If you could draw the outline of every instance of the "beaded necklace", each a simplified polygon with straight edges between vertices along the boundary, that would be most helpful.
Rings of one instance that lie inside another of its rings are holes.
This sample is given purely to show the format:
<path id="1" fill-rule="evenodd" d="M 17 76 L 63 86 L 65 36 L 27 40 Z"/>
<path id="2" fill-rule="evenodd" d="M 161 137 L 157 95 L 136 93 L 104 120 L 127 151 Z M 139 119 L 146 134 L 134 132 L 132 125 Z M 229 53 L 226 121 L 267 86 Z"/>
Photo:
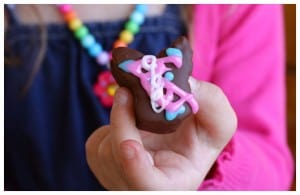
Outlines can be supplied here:
<path id="1" fill-rule="evenodd" d="M 73 34 L 80 42 L 83 48 L 85 48 L 90 56 L 96 59 L 96 62 L 101 66 L 105 66 L 110 69 L 109 62 L 111 58 L 111 52 L 105 51 L 100 43 L 96 41 L 95 37 L 91 34 L 86 26 L 82 22 L 78 17 L 76 13 L 69 4 L 61 4 L 56 6 L 60 12 L 63 16 L 69 28 L 73 33 Z M 113 43 L 113 48 L 122 47 L 127 47 L 134 39 L 134 35 L 138 33 L 141 25 L 143 24 L 145 16 L 147 10 L 147 6 L 143 4 L 135 5 L 135 8 L 130 15 L 128 20 L 125 25 L 125 28 L 121 31 L 117 40 Z M 117 87 L 117 84 L 114 79 L 110 71 L 106 70 L 99 73 L 97 81 L 94 85 L 93 89 L 96 95 L 104 106 L 109 107 L 113 104 L 113 97 Z"/>

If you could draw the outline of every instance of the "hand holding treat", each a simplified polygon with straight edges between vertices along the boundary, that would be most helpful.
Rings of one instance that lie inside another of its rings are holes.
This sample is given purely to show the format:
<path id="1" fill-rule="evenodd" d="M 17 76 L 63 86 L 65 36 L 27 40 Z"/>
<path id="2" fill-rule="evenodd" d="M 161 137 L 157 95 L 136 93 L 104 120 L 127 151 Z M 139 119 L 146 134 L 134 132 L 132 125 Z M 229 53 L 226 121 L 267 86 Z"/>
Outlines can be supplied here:
<path id="1" fill-rule="evenodd" d="M 200 185 L 220 153 L 231 138 L 236 128 L 236 119 L 235 114 L 223 92 L 216 86 L 210 83 L 195 80 L 190 76 L 189 81 L 191 88 L 191 92 L 194 96 L 196 103 L 200 105 L 200 109 L 195 114 L 191 114 L 179 123 L 175 132 L 164 134 L 160 134 L 139 130 L 136 125 L 139 116 L 136 113 L 137 94 L 132 91 L 144 91 L 138 90 L 131 84 L 140 82 L 138 77 L 133 76 L 115 66 L 123 75 L 125 79 L 120 84 L 123 86 L 127 83 L 131 86 L 130 90 L 121 86 L 116 93 L 111 113 L 111 121 L 109 125 L 101 127 L 91 135 L 86 144 L 87 161 L 90 168 L 100 183 L 106 188 L 112 190 L 196 190 Z M 140 59 L 143 55 L 136 51 L 124 54 L 124 58 L 114 64 L 119 64 L 125 60 L 132 59 L 136 60 Z M 153 112 L 146 90 L 145 89 L 143 99 L 146 109 L 143 114 L 151 111 L 156 117 L 157 113 Z M 175 77 L 179 75 L 176 71 L 178 69 L 171 69 Z M 149 123 L 151 127 L 157 127 L 157 120 L 153 121 L 153 126 Z M 168 126 L 165 124 L 163 132 L 169 132 Z M 168 122 L 165 118 L 165 114 L 160 113 L 161 118 Z M 192 111 L 187 102 L 183 104 Z M 183 83 L 177 83 L 181 88 Z M 119 51 L 129 51 L 123 49 Z M 183 61 L 187 60 L 183 56 Z M 175 125 L 170 126 L 175 129 Z"/>
<path id="2" fill-rule="evenodd" d="M 112 57 L 112 73 L 119 85 L 127 87 L 133 95 L 134 99 L 134 105 L 137 127 L 140 129 L 157 133 L 167 133 L 175 131 L 176 129 L 187 116 L 198 111 L 198 105 L 190 91 L 190 87 L 188 81 L 192 68 L 192 51 L 187 40 L 183 36 L 174 42 L 172 46 L 161 51 L 158 57 L 151 55 L 145 55 L 133 49 L 122 47 L 113 50 Z"/>

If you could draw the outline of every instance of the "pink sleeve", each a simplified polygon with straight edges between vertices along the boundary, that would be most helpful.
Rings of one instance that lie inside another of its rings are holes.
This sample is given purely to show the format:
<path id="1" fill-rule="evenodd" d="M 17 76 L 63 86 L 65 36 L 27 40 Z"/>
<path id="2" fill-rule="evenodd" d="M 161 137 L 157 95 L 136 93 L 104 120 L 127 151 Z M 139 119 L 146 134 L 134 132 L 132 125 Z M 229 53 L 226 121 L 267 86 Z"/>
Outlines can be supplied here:
<path id="1" fill-rule="evenodd" d="M 204 11 L 203 6 L 194 6 L 195 17 L 193 33 L 194 49 L 194 63 L 197 64 L 192 74 L 200 79 L 208 80 L 220 86 L 226 94 L 238 116 L 238 129 L 233 138 L 221 154 L 207 178 L 200 186 L 200 190 L 288 190 L 293 174 L 293 162 L 286 141 L 285 102 L 285 89 L 284 66 L 285 60 L 284 51 L 282 11 L 281 6 L 275 5 L 221 5 L 223 6 L 205 7 L 211 11 Z M 207 47 L 206 35 L 211 44 Z M 204 31 L 205 26 L 209 32 Z"/>

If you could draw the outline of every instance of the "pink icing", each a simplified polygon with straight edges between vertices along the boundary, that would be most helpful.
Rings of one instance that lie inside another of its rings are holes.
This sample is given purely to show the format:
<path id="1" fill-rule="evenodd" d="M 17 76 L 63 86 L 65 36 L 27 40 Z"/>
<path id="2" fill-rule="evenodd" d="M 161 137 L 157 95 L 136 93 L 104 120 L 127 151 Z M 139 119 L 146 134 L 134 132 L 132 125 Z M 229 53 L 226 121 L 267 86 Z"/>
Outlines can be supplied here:
<path id="1" fill-rule="evenodd" d="M 177 68 L 181 68 L 182 64 L 182 58 L 179 56 L 168 56 L 160 58 L 150 55 L 145 55 L 142 59 L 126 63 L 126 70 L 134 75 L 139 78 L 142 86 L 150 97 L 150 99 L 155 98 L 155 103 L 157 107 L 161 110 L 165 109 L 170 112 L 175 112 L 186 102 L 189 104 L 194 114 L 199 110 L 198 105 L 192 94 L 186 92 L 167 79 L 163 77 L 163 74 L 172 69 L 167 67 L 166 68 L 165 63 L 173 63 Z M 161 88 L 161 93 L 157 94 L 159 95 L 154 94 L 152 81 L 156 87 Z M 180 99 L 173 101 L 175 93 Z M 154 67 L 151 71 L 150 65 L 154 65 Z M 152 108 L 155 110 L 152 104 Z M 163 88 L 165 91 L 163 92 Z"/>

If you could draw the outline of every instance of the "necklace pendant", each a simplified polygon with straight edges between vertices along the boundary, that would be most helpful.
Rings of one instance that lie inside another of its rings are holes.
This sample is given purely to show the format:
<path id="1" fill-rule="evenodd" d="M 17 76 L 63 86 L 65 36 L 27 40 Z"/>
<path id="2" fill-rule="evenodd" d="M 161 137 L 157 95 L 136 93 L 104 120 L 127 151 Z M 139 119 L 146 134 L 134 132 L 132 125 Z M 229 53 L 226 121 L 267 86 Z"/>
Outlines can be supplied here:
<path id="1" fill-rule="evenodd" d="M 94 92 L 99 99 L 103 106 L 104 105 L 106 107 L 111 107 L 113 103 L 113 98 L 117 88 L 118 88 L 118 86 L 112 75 L 110 71 L 107 70 L 100 73 L 99 74 L 97 80 L 97 82 L 95 83 L 93 88 Z"/>

